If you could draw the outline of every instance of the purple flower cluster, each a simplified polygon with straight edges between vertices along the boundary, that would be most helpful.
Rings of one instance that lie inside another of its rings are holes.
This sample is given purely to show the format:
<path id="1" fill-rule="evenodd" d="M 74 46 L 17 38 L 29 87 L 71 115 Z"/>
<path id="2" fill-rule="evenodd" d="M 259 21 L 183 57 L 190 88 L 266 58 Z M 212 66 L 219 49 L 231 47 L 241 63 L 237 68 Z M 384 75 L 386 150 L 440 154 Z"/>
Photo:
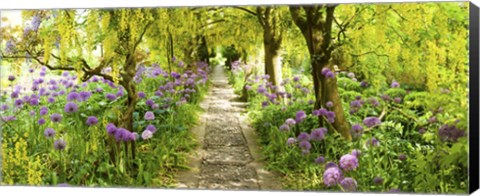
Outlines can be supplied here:
<path id="1" fill-rule="evenodd" d="M 363 122 L 368 128 L 370 128 L 377 125 L 381 124 L 381 122 L 379 118 L 375 117 L 368 117 L 364 119 Z"/>
<path id="2" fill-rule="evenodd" d="M 356 156 L 349 154 L 345 154 L 347 155 L 342 156 L 340 160 L 340 167 L 346 171 L 355 170 L 358 166 L 358 160 Z"/>
<path id="3" fill-rule="evenodd" d="M 445 142 L 447 141 L 450 142 L 455 142 L 459 139 L 458 138 L 465 136 L 465 131 L 461 129 L 454 125 L 443 124 L 439 129 L 438 133 L 441 140 Z"/>

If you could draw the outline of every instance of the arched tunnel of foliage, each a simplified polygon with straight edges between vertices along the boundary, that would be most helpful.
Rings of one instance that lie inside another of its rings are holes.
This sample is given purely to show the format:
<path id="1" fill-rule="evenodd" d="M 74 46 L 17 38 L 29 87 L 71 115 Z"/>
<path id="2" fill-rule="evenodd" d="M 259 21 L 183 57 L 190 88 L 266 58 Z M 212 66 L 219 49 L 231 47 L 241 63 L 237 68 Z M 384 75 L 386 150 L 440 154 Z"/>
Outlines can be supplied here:
<path id="1" fill-rule="evenodd" d="M 262 156 L 269 169 L 281 174 L 285 190 L 323 190 L 375 192 L 466 193 L 468 186 L 468 98 L 468 3 L 441 3 L 358 4 L 322 4 L 311 6 L 259 6 L 51 10 L 4 11 L 1 29 L 1 74 L 2 184 L 56 185 L 63 183 L 82 186 L 116 186 L 173 187 L 175 173 L 186 168 L 187 156 L 197 144 L 188 130 L 195 124 L 200 113 L 199 104 L 209 89 L 209 72 L 213 66 L 225 66 L 230 82 L 243 101 L 248 102 L 248 113 L 262 148 Z"/>

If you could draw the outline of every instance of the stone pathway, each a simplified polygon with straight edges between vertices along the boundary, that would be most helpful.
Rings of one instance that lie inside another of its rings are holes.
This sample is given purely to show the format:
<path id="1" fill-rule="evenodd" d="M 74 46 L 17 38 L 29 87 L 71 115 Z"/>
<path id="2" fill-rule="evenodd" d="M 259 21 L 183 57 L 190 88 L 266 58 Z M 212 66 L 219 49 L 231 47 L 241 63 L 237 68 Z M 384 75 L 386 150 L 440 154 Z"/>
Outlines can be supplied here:
<path id="1" fill-rule="evenodd" d="M 213 85 L 209 93 L 200 105 L 205 111 L 201 117 L 201 121 L 198 126 L 194 127 L 191 131 L 196 137 L 200 145 L 196 151 L 191 155 L 189 165 L 192 170 L 180 172 L 177 178 L 177 188 L 202 189 L 241 190 L 281 190 L 281 185 L 279 179 L 273 174 L 263 169 L 264 165 L 259 161 L 259 148 L 254 131 L 249 125 L 247 117 L 242 113 L 245 109 L 246 103 L 238 102 L 234 101 L 237 96 L 233 93 L 233 88 L 228 84 L 228 80 L 225 72 L 222 66 L 216 66 L 210 76 Z"/>

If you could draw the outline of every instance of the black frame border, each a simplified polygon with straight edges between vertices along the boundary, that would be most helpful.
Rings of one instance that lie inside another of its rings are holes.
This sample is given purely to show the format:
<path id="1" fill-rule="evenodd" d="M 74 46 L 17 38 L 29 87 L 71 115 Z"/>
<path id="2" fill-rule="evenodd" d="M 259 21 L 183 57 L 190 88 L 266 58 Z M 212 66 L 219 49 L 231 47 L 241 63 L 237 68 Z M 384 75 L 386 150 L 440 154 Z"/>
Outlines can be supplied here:
<path id="1" fill-rule="evenodd" d="M 470 93 L 469 98 L 469 131 L 469 193 L 471 194 L 476 191 L 479 187 L 479 115 L 479 64 L 480 56 L 479 58 L 480 51 L 479 47 L 480 43 L 479 38 L 480 38 L 479 27 L 480 17 L 479 12 L 479 8 L 474 3 L 470 2 L 469 9 L 469 19 L 470 17 L 469 26 L 469 76 L 470 74 L 469 83 L 469 89 Z"/>

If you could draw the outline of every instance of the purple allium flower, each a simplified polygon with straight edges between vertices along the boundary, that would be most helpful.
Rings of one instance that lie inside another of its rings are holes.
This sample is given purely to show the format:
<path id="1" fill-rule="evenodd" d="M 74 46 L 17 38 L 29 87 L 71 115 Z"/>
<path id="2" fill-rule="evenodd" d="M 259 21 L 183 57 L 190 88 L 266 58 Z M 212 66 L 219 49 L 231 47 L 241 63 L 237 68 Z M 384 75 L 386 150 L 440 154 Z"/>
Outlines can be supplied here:
<path id="1" fill-rule="evenodd" d="M 399 154 L 398 157 L 399 160 L 404 161 L 408 158 L 407 157 L 405 154 Z"/>
<path id="2" fill-rule="evenodd" d="M 9 109 L 9 106 L 7 104 L 3 104 L 0 109 L 1 111 L 5 111 Z"/>
<path id="3" fill-rule="evenodd" d="M 38 120 L 38 124 L 41 125 L 45 124 L 46 122 L 47 121 L 43 118 L 41 118 Z"/>
<path id="4" fill-rule="evenodd" d="M 333 102 L 332 101 L 328 101 L 326 104 L 326 107 L 329 108 L 333 107 Z"/>
<path id="5" fill-rule="evenodd" d="M 76 104 L 73 102 L 68 102 L 65 106 L 64 110 L 65 110 L 66 113 L 73 113 L 78 111 L 78 107 L 77 104 Z"/>
<path id="6" fill-rule="evenodd" d="M 401 103 L 402 99 L 399 97 L 395 97 L 394 100 L 395 103 Z"/>
<path id="7" fill-rule="evenodd" d="M 325 158 L 322 156 L 320 156 L 316 158 L 315 161 L 316 164 L 323 164 L 325 162 Z"/>
<path id="8" fill-rule="evenodd" d="M 155 116 L 153 112 L 149 111 L 147 111 L 144 116 L 144 119 L 147 120 L 154 120 L 155 118 Z"/>
<path id="9" fill-rule="evenodd" d="M 19 92 L 15 91 L 11 93 L 11 98 L 18 98 L 19 96 Z"/>
<path id="10" fill-rule="evenodd" d="M 46 72 L 42 71 L 39 73 L 41 77 L 44 77 L 46 74 Z"/>
<path id="11" fill-rule="evenodd" d="M 55 134 L 55 133 L 54 129 L 50 128 L 46 128 L 44 132 L 45 137 L 50 138 L 52 138 Z"/>
<path id="12" fill-rule="evenodd" d="M 446 142 L 446 141 L 451 142 L 455 142 L 459 139 L 458 138 L 465 136 L 465 131 L 453 125 L 443 124 L 439 129 L 438 133 L 441 140 L 441 141 Z"/>
<path id="13" fill-rule="evenodd" d="M 115 100 L 116 99 L 116 95 L 108 93 L 107 95 L 106 93 L 106 98 L 111 101 Z"/>
<path id="14" fill-rule="evenodd" d="M 92 126 L 97 124 L 98 123 L 98 119 L 94 116 L 89 116 L 86 121 L 86 123 L 88 126 Z"/>
<path id="15" fill-rule="evenodd" d="M 78 93 L 74 92 L 70 92 L 67 96 L 67 101 L 73 101 L 80 100 L 80 97 Z"/>
<path id="16" fill-rule="evenodd" d="M 269 104 L 269 102 L 267 101 L 265 101 L 261 103 L 262 107 L 263 108 L 268 106 Z"/>
<path id="17" fill-rule="evenodd" d="M 340 184 L 345 191 L 347 191 L 351 192 L 356 191 L 357 187 L 357 183 L 355 179 L 347 177 L 340 181 Z"/>
<path id="18" fill-rule="evenodd" d="M 323 128 L 320 128 L 312 130 L 311 134 L 310 135 L 311 139 L 315 141 L 320 141 L 324 139 L 324 134 L 325 134 L 323 130 L 321 129 Z"/>
<path id="19" fill-rule="evenodd" d="M 148 130 L 152 132 L 153 133 L 155 133 L 157 130 L 155 126 L 153 125 L 148 125 L 146 128 L 146 130 Z"/>
<path id="20" fill-rule="evenodd" d="M 428 119 L 428 123 L 433 123 L 437 122 L 437 118 L 434 116 L 433 116 Z"/>
<path id="21" fill-rule="evenodd" d="M 92 93 L 89 91 L 83 91 L 79 93 L 80 99 L 82 101 L 86 101 L 91 97 Z"/>
<path id="22" fill-rule="evenodd" d="M 327 111 L 326 115 L 324 115 L 328 118 L 335 118 L 336 115 L 335 114 L 333 111 Z"/>
<path id="23" fill-rule="evenodd" d="M 309 142 L 305 140 L 304 140 L 299 143 L 299 147 L 303 149 L 305 151 L 309 151 L 311 149 L 311 145 L 310 142 Z"/>
<path id="24" fill-rule="evenodd" d="M 46 115 L 48 112 L 48 108 L 44 106 L 40 109 L 40 112 L 39 112 L 41 116 Z"/>
<path id="25" fill-rule="evenodd" d="M 426 128 L 423 127 L 418 130 L 418 131 L 420 134 L 424 134 L 426 132 Z"/>
<path id="26" fill-rule="evenodd" d="M 352 150 L 351 155 L 352 155 L 358 158 L 361 154 L 361 151 L 357 149 L 353 149 L 355 150 Z"/>
<path id="27" fill-rule="evenodd" d="M 282 124 L 279 128 L 280 131 L 282 131 L 286 132 L 290 130 L 290 127 L 286 124 Z"/>
<path id="28" fill-rule="evenodd" d="M 138 92 L 138 97 L 141 98 L 145 98 L 146 96 L 144 92 Z"/>
<path id="29" fill-rule="evenodd" d="M 316 102 L 313 100 L 309 100 L 308 103 L 310 105 L 314 104 Z"/>
<path id="30" fill-rule="evenodd" d="M 292 145 L 296 143 L 296 139 L 292 137 L 291 137 L 287 139 L 287 145 L 291 146 Z"/>
<path id="31" fill-rule="evenodd" d="M 95 92 L 100 93 L 104 92 L 103 91 L 103 89 L 99 87 L 95 89 Z"/>
<path id="32" fill-rule="evenodd" d="M 116 95 L 117 97 L 121 97 L 125 95 L 124 94 L 123 89 L 122 91 L 121 89 L 117 91 Z"/>
<path id="33" fill-rule="evenodd" d="M 370 138 L 372 139 L 367 140 L 367 143 L 365 144 L 372 146 L 379 146 L 379 141 L 374 137 Z"/>
<path id="34" fill-rule="evenodd" d="M 299 141 L 306 141 L 310 140 L 310 135 L 308 133 L 304 132 L 303 132 L 299 134 L 297 138 Z"/>
<path id="35" fill-rule="evenodd" d="M 354 137 L 360 137 L 362 135 L 363 131 L 363 127 L 361 125 L 357 124 L 356 124 L 354 125 L 353 125 L 351 129 L 352 131 L 352 135 L 354 135 Z"/>
<path id="36" fill-rule="evenodd" d="M 381 96 L 382 100 L 386 101 L 390 101 L 390 99 L 391 99 L 389 95 L 385 94 Z"/>
<path id="37" fill-rule="evenodd" d="M 296 115 L 295 119 L 296 123 L 300 123 L 301 122 L 307 117 L 305 112 L 302 110 L 300 112 L 299 110 L 296 114 Z"/>
<path id="38" fill-rule="evenodd" d="M 329 167 L 329 168 L 325 170 L 323 177 L 324 184 L 328 187 L 335 186 L 343 179 L 343 175 L 339 168 L 337 167 Z"/>
<path id="39" fill-rule="evenodd" d="M 294 82 L 299 82 L 300 80 L 299 76 L 294 76 L 293 79 Z"/>
<path id="40" fill-rule="evenodd" d="M 296 124 L 296 121 L 294 119 L 290 118 L 288 118 L 287 120 L 286 118 L 285 124 L 289 126 L 292 126 Z"/>
<path id="41" fill-rule="evenodd" d="M 262 85 L 261 85 L 257 88 L 257 92 L 261 94 L 265 93 L 266 91 L 265 87 Z"/>
<path id="42" fill-rule="evenodd" d="M 380 105 L 379 101 L 377 99 L 372 97 L 373 98 L 369 98 L 369 100 L 370 104 L 374 107 L 376 107 Z"/>
<path id="43" fill-rule="evenodd" d="M 400 84 L 398 82 L 394 81 L 391 83 L 391 88 L 396 88 L 400 87 Z"/>
<path id="44" fill-rule="evenodd" d="M 339 163 L 340 163 L 340 167 L 346 171 L 355 170 L 358 166 L 358 160 L 356 156 L 350 154 L 346 154 L 341 157 Z"/>
<path id="45" fill-rule="evenodd" d="M 35 116 L 36 113 L 35 110 L 31 110 L 29 114 L 31 115 L 29 116 Z"/>
<path id="46" fill-rule="evenodd" d="M 368 87 L 368 82 L 364 81 L 363 80 L 360 84 L 360 86 L 365 88 Z"/>
<path id="47" fill-rule="evenodd" d="M 329 71 L 330 72 L 332 71 L 327 67 L 326 67 L 322 69 L 321 72 L 322 75 L 326 75 Z"/>
<path id="48" fill-rule="evenodd" d="M 359 100 L 355 100 L 350 103 L 350 107 L 356 109 L 360 109 L 362 106 L 361 102 Z"/>
<path id="49" fill-rule="evenodd" d="M 116 128 L 115 134 L 115 138 L 117 142 L 119 142 L 123 140 L 123 141 L 127 139 L 129 132 L 129 131 L 123 128 L 118 128 L 117 130 Z"/>
<path id="50" fill-rule="evenodd" d="M 143 140 L 145 140 L 149 139 L 153 137 L 153 133 L 149 130 L 146 130 L 142 132 L 142 136 L 141 134 Z"/>
<path id="51" fill-rule="evenodd" d="M 50 116 L 51 121 L 55 123 L 56 122 L 60 122 L 62 119 L 62 115 L 57 113 L 55 113 Z"/>
<path id="52" fill-rule="evenodd" d="M 15 76 L 11 75 L 9 75 L 8 78 L 9 81 L 12 82 L 16 79 Z"/>
<path id="53" fill-rule="evenodd" d="M 117 127 L 112 123 L 110 123 L 106 125 L 106 129 L 108 134 L 110 135 L 114 135 L 116 133 L 117 129 Z"/>
<path id="54" fill-rule="evenodd" d="M 64 150 L 66 146 L 66 142 L 64 140 L 60 139 L 58 141 L 57 139 L 54 143 L 54 148 L 57 150 Z"/>
<path id="55" fill-rule="evenodd" d="M 29 105 L 36 106 L 39 104 L 39 100 L 35 98 L 31 98 L 29 102 L 31 104 Z"/>
<path id="56" fill-rule="evenodd" d="M 14 116 L 3 116 L 1 117 L 3 121 L 7 122 L 16 120 L 17 118 Z"/>
<path id="57" fill-rule="evenodd" d="M 145 102 L 147 106 L 152 107 L 152 106 L 154 103 L 154 101 L 150 99 L 149 100 L 145 100 L 147 101 Z"/>
<path id="58" fill-rule="evenodd" d="M 363 122 L 366 126 L 370 128 L 377 125 L 381 124 L 381 122 L 379 118 L 375 117 L 368 117 L 364 119 Z"/>
<path id="59" fill-rule="evenodd" d="M 328 72 L 325 74 L 326 79 L 327 78 L 334 78 L 335 76 L 334 72 L 330 72 L 332 71 Z"/>
<path id="60" fill-rule="evenodd" d="M 325 170 L 329 168 L 334 167 L 338 168 L 337 164 L 333 162 L 328 162 L 325 166 Z"/>
<path id="61" fill-rule="evenodd" d="M 379 185 L 383 184 L 384 180 L 384 179 L 378 176 L 377 176 L 373 179 L 373 183 Z"/>

